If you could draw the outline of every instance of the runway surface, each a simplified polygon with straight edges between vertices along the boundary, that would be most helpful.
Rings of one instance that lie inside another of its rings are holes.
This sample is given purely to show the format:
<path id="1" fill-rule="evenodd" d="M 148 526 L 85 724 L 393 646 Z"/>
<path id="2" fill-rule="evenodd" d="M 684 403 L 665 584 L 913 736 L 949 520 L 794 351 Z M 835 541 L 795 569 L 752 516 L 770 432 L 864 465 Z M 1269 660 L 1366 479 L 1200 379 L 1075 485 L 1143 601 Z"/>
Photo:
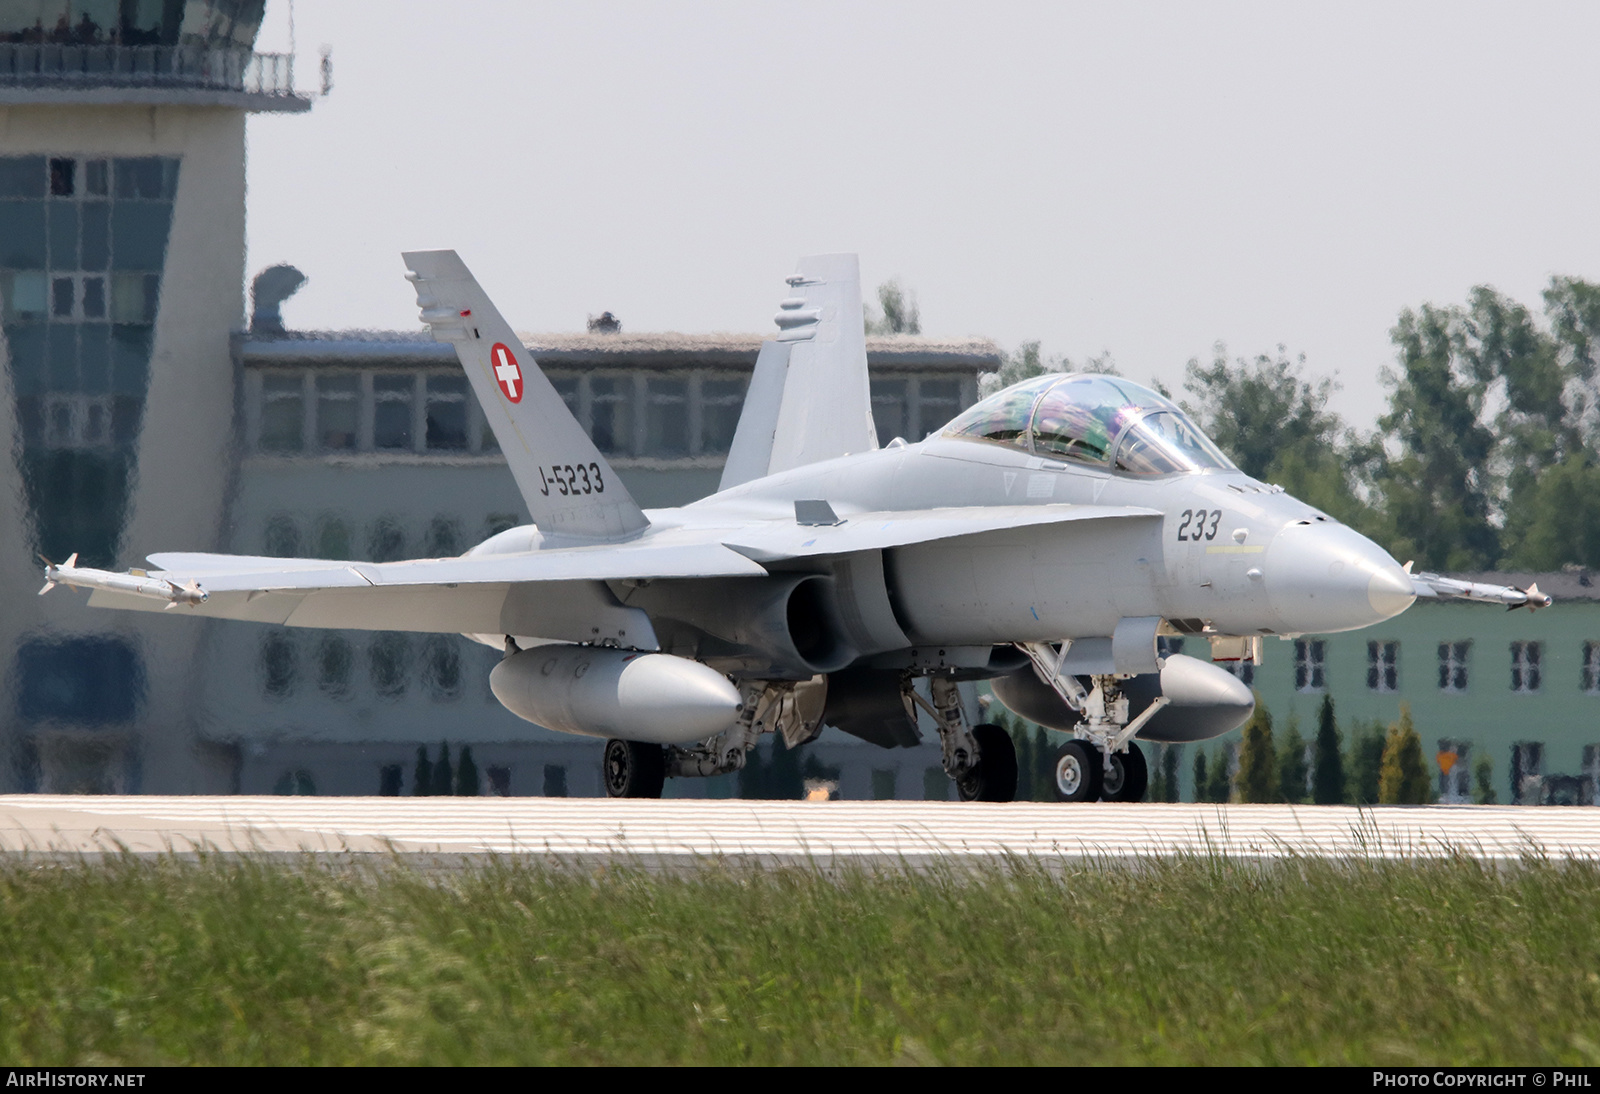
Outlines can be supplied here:
<path id="1" fill-rule="evenodd" d="M 882 862 L 1004 857 L 1125 859 L 1212 851 L 1248 857 L 1432 857 L 1462 853 L 1484 858 L 1515 859 L 1529 854 L 1600 859 L 1600 809 L 1447 806 L 1356 808 L 1299 806 L 980 804 L 895 802 L 783 802 L 511 798 L 105 797 L 0 795 L 0 851 L 53 853 L 221 851 L 279 853 L 480 855 L 484 853 L 656 861 L 725 856 L 775 861 Z"/>

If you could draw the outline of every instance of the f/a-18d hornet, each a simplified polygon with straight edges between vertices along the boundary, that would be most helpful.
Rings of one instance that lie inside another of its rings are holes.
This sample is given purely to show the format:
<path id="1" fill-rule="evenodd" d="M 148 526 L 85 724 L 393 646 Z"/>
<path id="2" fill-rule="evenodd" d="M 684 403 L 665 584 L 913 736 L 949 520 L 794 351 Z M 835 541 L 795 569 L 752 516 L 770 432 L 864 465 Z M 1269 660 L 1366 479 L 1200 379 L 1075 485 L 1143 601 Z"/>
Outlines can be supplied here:
<path id="1" fill-rule="evenodd" d="M 999 701 L 1022 716 L 1073 735 L 1057 755 L 1055 787 L 1062 801 L 1139 801 L 1147 787 L 1147 765 L 1136 741 L 1183 742 L 1213 738 L 1242 724 L 1254 709 L 1252 691 L 1214 661 L 1259 661 L 1263 638 L 1360 629 L 1402 613 L 1419 596 L 1457 596 L 1531 608 L 1550 602 L 1536 590 L 1473 585 L 1409 571 L 1373 542 L 1285 492 L 1241 473 L 1174 403 L 1118 376 L 1052 373 L 984 398 L 927 440 L 878 445 L 871 412 L 856 256 L 803 258 L 776 315 L 777 336 L 762 345 L 718 493 L 680 509 L 642 510 L 454 251 L 405 253 L 424 323 L 456 351 L 533 519 L 455 557 L 383 563 L 173 553 L 150 555 L 152 569 L 121 573 L 47 564 L 47 582 L 92 588 L 91 604 L 305 627 L 458 633 L 505 651 L 489 679 L 495 697 L 523 720 L 604 740 L 604 778 L 612 797 L 659 797 L 666 779 L 736 772 L 764 732 L 797 747 L 831 726 L 886 748 L 919 743 L 919 710 L 937 727 L 944 767 L 964 800 L 1003 802 L 1014 798 L 1018 771 L 1011 739 L 999 726 L 969 723 L 957 683 L 986 680 Z M 1165 651 L 1164 635 L 1209 639 L 1211 661 Z"/>

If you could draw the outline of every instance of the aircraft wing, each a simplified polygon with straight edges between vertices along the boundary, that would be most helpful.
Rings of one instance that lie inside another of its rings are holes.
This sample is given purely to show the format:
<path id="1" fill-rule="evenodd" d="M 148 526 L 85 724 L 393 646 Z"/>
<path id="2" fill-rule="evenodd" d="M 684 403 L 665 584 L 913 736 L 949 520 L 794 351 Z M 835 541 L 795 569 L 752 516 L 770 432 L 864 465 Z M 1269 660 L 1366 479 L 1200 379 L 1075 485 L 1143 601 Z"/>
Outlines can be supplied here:
<path id="1" fill-rule="evenodd" d="M 603 583 L 608 580 L 689 577 L 752 577 L 767 573 L 754 561 L 717 543 L 667 539 L 619 545 L 549 549 L 522 553 L 380 563 L 303 560 L 171 552 L 149 556 L 158 570 L 136 576 L 85 570 L 56 570 L 53 581 L 91 589 L 90 606 L 149 611 L 180 608 L 201 616 L 319 628 L 533 636 L 564 641 L 615 640 L 636 648 L 656 648 L 654 632 L 644 612 L 621 605 Z"/>
<path id="2" fill-rule="evenodd" d="M 565 641 L 614 640 L 635 648 L 656 648 L 651 621 L 642 610 L 621 604 L 604 582 L 626 580 L 761 577 L 768 572 L 763 564 L 793 559 L 847 554 L 1040 525 L 1103 520 L 1160 519 L 1161 511 L 1138 507 L 1053 505 L 976 507 L 857 513 L 840 520 L 825 502 L 796 502 L 796 520 L 760 520 L 738 528 L 673 528 L 631 543 L 554 548 L 514 553 L 378 563 L 185 553 L 151 554 L 152 571 L 117 574 L 65 566 L 47 570 L 48 581 L 91 589 L 90 606 L 145 611 L 179 609 L 203 616 L 305 627 L 528 636 Z"/>
<path id="3" fill-rule="evenodd" d="M 1161 510 L 1142 507 L 1079 505 L 961 507 L 860 513 L 834 523 L 805 524 L 773 521 L 723 538 L 726 546 L 755 561 L 765 563 L 797 558 L 842 554 L 907 545 L 1037 525 L 1097 520 L 1162 518 Z M 822 520 L 837 519 L 823 503 L 798 502 L 797 515 L 808 505 L 821 506 Z"/>

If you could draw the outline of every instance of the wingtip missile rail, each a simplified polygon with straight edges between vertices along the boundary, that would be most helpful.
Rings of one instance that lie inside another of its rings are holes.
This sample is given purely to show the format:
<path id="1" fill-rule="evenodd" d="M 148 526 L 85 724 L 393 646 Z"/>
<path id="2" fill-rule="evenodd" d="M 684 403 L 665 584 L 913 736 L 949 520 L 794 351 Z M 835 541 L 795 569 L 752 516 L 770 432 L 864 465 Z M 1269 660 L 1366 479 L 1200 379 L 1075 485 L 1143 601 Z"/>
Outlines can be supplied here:
<path id="1" fill-rule="evenodd" d="M 1418 597 L 1451 597 L 1506 605 L 1509 610 L 1525 607 L 1532 611 L 1551 606 L 1553 598 L 1538 589 L 1536 582 L 1526 588 L 1466 582 L 1427 572 L 1411 573 L 1411 562 L 1403 568 L 1412 578 Z"/>
<path id="2" fill-rule="evenodd" d="M 38 592 L 41 596 L 59 585 L 88 589 L 99 589 L 165 601 L 168 609 L 184 604 L 194 608 L 208 599 L 207 593 L 195 579 L 184 585 L 137 570 L 120 573 L 76 566 L 78 556 L 75 551 L 63 564 L 57 565 L 44 558 L 46 583 Z"/>

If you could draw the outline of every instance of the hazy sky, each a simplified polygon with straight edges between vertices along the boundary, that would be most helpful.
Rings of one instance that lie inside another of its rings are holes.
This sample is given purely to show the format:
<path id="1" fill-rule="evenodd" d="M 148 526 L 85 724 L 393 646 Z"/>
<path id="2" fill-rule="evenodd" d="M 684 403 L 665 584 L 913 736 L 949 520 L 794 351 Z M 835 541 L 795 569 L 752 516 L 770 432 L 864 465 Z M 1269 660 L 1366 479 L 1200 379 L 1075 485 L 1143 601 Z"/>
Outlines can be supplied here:
<path id="1" fill-rule="evenodd" d="M 1362 425 L 1382 406 L 1378 370 L 1393 358 L 1387 334 L 1402 307 L 1462 301 L 1471 285 L 1489 283 L 1532 305 L 1552 273 L 1600 278 L 1600 4 L 1167 4 L 499 3 L 302 0 L 293 7 L 302 87 L 315 87 L 317 47 L 333 46 L 336 88 L 307 115 L 251 118 L 249 270 L 289 260 L 311 281 L 283 310 L 290 326 L 417 328 L 401 249 L 455 247 L 518 329 L 581 330 L 587 315 L 612 309 L 630 330 L 765 331 L 798 255 L 858 251 L 867 288 L 897 276 L 919 297 L 925 333 L 990 335 L 1008 348 L 1031 338 L 1075 360 L 1108 352 L 1127 375 L 1180 385 L 1185 363 L 1222 339 L 1236 355 L 1286 348 L 1345 384 L 1335 406 Z M 287 48 L 288 0 L 270 0 L 259 49 Z"/>

